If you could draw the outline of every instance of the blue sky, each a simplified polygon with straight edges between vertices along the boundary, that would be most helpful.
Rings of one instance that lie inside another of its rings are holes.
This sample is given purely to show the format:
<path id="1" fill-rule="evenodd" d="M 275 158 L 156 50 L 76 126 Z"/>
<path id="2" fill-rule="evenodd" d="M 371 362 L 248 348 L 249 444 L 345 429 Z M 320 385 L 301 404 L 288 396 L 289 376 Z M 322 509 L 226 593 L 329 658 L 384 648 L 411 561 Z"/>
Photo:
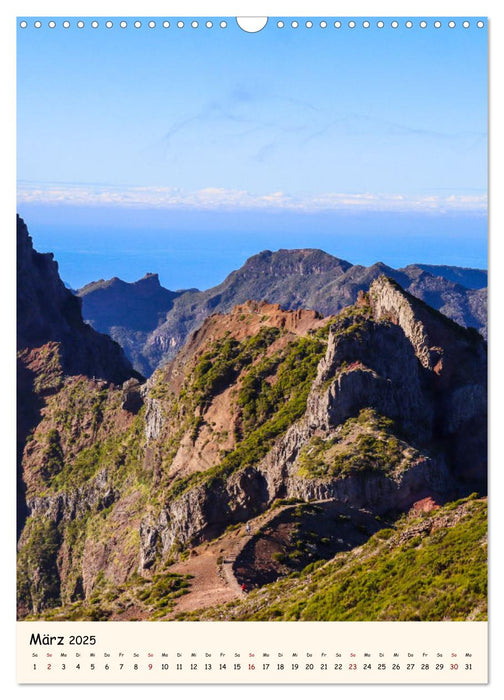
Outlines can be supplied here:
<path id="1" fill-rule="evenodd" d="M 32 26 L 18 30 L 18 207 L 35 234 L 51 209 L 58 224 L 67 216 L 67 250 L 74 249 L 72 207 L 91 209 L 94 223 L 99 228 L 104 209 L 114 208 L 118 226 L 138 218 L 142 226 L 149 226 L 148 212 L 164 211 L 168 229 L 171 219 L 189 221 L 194 213 L 194 230 L 202 231 L 201 211 L 234 213 L 237 234 L 249 227 L 242 222 L 274 213 L 273 229 L 284 212 L 287 222 L 298 213 L 338 217 L 375 212 L 426 217 L 440 236 L 443 216 L 469 214 L 478 223 L 474 230 L 474 258 L 486 259 L 486 236 L 480 219 L 486 217 L 486 90 L 486 28 L 446 26 L 436 29 L 431 18 L 423 30 L 416 19 L 413 28 L 375 27 L 320 27 L 277 28 L 273 19 L 259 34 L 246 34 L 230 18 L 227 28 L 183 27 L 144 26 L 106 29 L 102 17 L 98 28 L 76 28 L 74 18 L 69 29 Z M 317 248 L 317 232 L 309 225 L 312 245 Z"/>

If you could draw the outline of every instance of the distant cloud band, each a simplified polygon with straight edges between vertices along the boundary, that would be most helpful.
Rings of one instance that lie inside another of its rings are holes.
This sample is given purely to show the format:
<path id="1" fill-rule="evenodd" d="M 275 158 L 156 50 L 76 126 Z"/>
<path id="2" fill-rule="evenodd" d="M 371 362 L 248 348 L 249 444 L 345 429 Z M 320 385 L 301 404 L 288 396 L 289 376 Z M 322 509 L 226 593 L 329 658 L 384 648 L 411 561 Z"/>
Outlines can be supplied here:
<path id="1" fill-rule="evenodd" d="M 280 192 L 257 194 L 241 190 L 210 187 L 194 191 L 185 191 L 179 188 L 161 187 L 120 187 L 93 185 L 42 184 L 22 183 L 18 188 L 18 204 L 31 204 L 91 206 L 112 206 L 138 208 L 157 208 L 161 209 L 186 208 L 205 210 L 284 210 L 305 212 L 338 211 L 420 211 L 440 213 L 455 211 L 487 212 L 487 198 L 485 194 L 410 195 L 359 193 L 326 193 L 315 195 L 295 196 Z"/>

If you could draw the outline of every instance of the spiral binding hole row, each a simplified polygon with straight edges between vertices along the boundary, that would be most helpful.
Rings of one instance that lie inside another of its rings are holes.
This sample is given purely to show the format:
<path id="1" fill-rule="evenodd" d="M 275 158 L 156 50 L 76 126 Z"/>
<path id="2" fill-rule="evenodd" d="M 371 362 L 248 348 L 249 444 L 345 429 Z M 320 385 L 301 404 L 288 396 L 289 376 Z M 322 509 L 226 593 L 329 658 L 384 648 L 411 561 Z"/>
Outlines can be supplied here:
<path id="1" fill-rule="evenodd" d="M 224 20 L 218 21 L 201 21 L 195 20 L 188 22 L 180 20 L 171 22 L 167 20 L 158 22 L 152 20 L 144 22 L 138 20 L 130 22 L 132 27 L 139 29 L 143 26 L 152 29 L 158 27 L 169 28 L 173 26 L 179 29 L 190 27 L 195 29 L 201 26 L 208 28 L 218 27 L 224 29 L 228 27 L 228 22 Z M 318 25 L 312 20 L 307 20 L 303 22 L 296 20 L 287 21 L 277 20 L 276 27 L 280 29 L 287 27 L 295 29 L 302 27 L 310 29 Z M 347 27 L 352 30 L 358 27 L 359 23 L 353 19 L 346 22 L 339 20 L 330 23 L 324 19 L 317 23 L 322 30 L 331 26 L 337 29 Z M 112 20 L 106 20 L 101 23 L 97 20 L 88 21 L 90 28 L 98 28 L 102 25 L 109 30 L 116 25 Z M 388 26 L 394 29 L 400 28 L 401 24 L 398 20 L 392 20 L 389 24 L 382 20 L 378 20 L 375 25 L 379 30 Z M 360 23 L 361 28 L 367 29 L 372 27 L 373 23 L 369 20 L 365 20 Z M 418 20 L 418 26 L 422 29 L 428 28 L 429 24 L 426 20 Z M 408 20 L 403 23 L 405 28 L 410 29 L 415 26 L 415 22 Z M 434 28 L 439 29 L 444 25 L 440 20 L 436 20 L 431 23 Z M 87 24 L 82 20 L 75 21 L 75 26 L 80 29 L 84 28 Z M 36 19 L 33 23 L 34 28 L 38 29 L 44 26 L 42 21 Z M 116 23 L 121 28 L 126 28 L 130 25 L 125 19 Z M 20 28 L 24 29 L 30 26 L 27 20 L 21 20 L 19 24 Z M 471 24 L 470 20 L 465 20 L 460 23 L 463 28 L 470 28 Z M 62 21 L 62 27 L 66 29 L 71 27 L 72 23 L 68 20 Z M 458 25 L 454 20 L 450 20 L 445 23 L 450 28 L 454 28 Z M 46 24 L 51 29 L 56 28 L 57 24 L 53 19 Z M 485 22 L 479 20 L 474 23 L 477 28 L 484 28 Z"/>

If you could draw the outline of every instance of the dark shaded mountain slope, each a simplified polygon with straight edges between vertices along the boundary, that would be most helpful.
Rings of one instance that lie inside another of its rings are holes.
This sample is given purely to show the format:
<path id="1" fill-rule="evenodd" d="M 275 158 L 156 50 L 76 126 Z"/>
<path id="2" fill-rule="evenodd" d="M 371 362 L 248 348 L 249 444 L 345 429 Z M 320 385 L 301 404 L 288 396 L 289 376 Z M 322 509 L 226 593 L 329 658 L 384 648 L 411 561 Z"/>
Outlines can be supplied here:
<path id="1" fill-rule="evenodd" d="M 41 254 L 34 250 L 27 228 L 23 220 L 18 216 L 17 221 L 17 363 L 18 391 L 17 416 L 18 470 L 27 437 L 40 420 L 46 397 L 57 392 L 64 382 L 64 376 L 82 375 L 99 380 L 121 384 L 131 378 L 141 378 L 128 361 L 120 345 L 107 336 L 99 333 L 83 321 L 81 311 L 81 300 L 66 289 L 58 274 L 58 266 L 51 253 Z M 18 492 L 18 506 L 19 522 L 23 522 L 26 512 L 21 480 Z"/>
<path id="2" fill-rule="evenodd" d="M 87 322 L 95 329 L 112 337 L 119 343 L 137 370 L 145 375 L 150 375 L 153 369 L 143 356 L 142 350 L 148 339 L 149 333 L 163 323 L 168 312 L 172 309 L 174 300 L 186 291 L 173 292 L 161 287 L 157 274 L 149 273 L 135 283 L 127 283 L 116 277 L 109 280 L 101 280 L 87 285 L 77 292 L 83 301 L 83 308 Z"/>
<path id="3" fill-rule="evenodd" d="M 107 336 L 97 332 L 83 320 L 81 311 L 82 301 L 65 287 L 59 276 L 58 267 L 51 253 L 42 254 L 34 250 L 27 228 L 23 220 L 18 216 L 17 221 L 17 350 L 22 352 L 51 343 L 57 343 L 63 370 L 66 374 L 84 374 L 120 384 L 135 374 L 119 345 Z"/>

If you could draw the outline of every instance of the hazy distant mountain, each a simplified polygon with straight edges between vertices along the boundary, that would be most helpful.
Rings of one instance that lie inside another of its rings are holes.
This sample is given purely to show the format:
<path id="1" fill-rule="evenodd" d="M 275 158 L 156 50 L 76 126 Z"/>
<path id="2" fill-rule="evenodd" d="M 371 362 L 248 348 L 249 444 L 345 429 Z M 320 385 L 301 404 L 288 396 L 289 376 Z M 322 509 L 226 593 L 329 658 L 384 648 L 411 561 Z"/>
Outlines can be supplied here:
<path id="1" fill-rule="evenodd" d="M 121 344 L 136 369 L 145 375 L 149 375 L 167 360 L 172 358 L 185 343 L 190 333 L 201 326 L 206 317 L 214 313 L 228 313 L 235 305 L 251 300 L 275 303 L 286 309 L 313 309 L 325 315 L 330 315 L 355 302 L 359 291 L 367 288 L 382 273 L 394 279 L 405 289 L 462 325 L 475 327 L 486 337 L 486 290 L 482 288 L 486 283 L 486 271 L 445 266 L 413 265 L 397 270 L 379 262 L 369 267 L 355 265 L 316 249 L 294 250 L 264 251 L 248 259 L 241 268 L 231 273 L 220 285 L 204 291 L 192 290 L 172 292 L 160 286 L 157 275 L 149 275 L 134 283 L 126 283 L 116 278 L 87 285 L 77 292 L 83 301 L 83 317 L 98 330 L 108 333 Z"/>
<path id="2" fill-rule="evenodd" d="M 444 266 L 419 264 L 410 265 L 404 270 L 411 270 L 417 268 L 459 284 L 469 289 L 479 289 L 486 288 L 488 284 L 488 275 L 486 270 L 448 266 Z"/>
<path id="3" fill-rule="evenodd" d="M 147 273 L 143 278 L 133 283 L 127 283 L 116 277 L 91 283 L 76 292 L 83 300 L 85 318 L 96 330 L 108 334 L 121 345 L 136 368 L 144 375 L 150 375 L 152 371 L 150 363 L 145 361 L 142 353 L 150 332 L 164 322 L 166 315 L 172 308 L 174 300 L 183 293 L 170 291 L 161 286 L 157 274 Z"/>
<path id="4" fill-rule="evenodd" d="M 89 284 L 78 291 L 79 295 L 86 298 L 86 312 L 88 320 L 99 330 L 106 332 L 109 327 L 115 325 L 122 326 L 131 330 L 148 331 L 157 326 L 162 316 L 173 306 L 173 300 L 183 292 L 174 292 L 161 287 L 157 274 L 147 273 L 143 278 L 133 283 L 127 283 L 114 276 L 111 280 L 101 280 Z"/>

